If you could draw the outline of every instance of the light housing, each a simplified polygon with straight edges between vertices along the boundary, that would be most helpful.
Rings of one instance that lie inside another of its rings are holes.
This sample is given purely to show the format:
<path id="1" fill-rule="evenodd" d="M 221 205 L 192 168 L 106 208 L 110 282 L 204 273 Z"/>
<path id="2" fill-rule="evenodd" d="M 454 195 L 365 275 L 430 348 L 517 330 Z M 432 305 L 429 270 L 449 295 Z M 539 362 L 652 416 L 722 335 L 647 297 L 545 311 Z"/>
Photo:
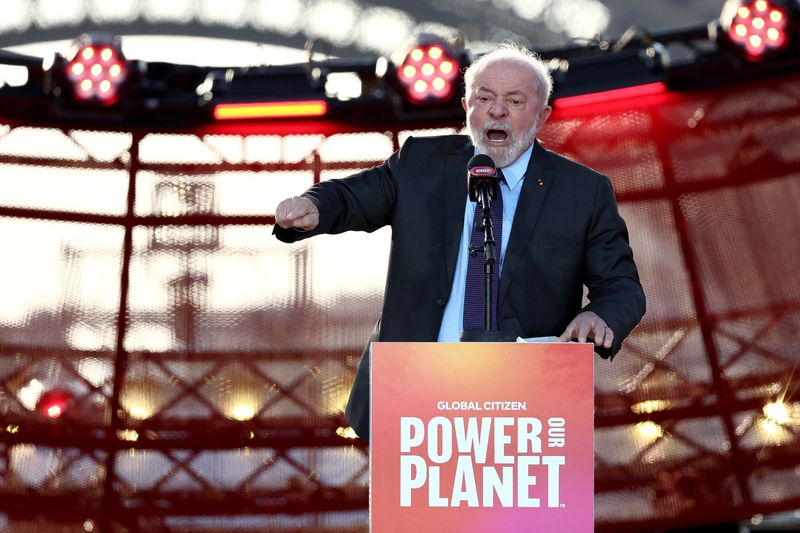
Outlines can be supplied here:
<path id="1" fill-rule="evenodd" d="M 452 100 L 460 88 L 464 61 L 463 54 L 456 51 L 454 47 L 444 40 L 432 35 L 423 35 L 418 38 L 413 45 L 407 48 L 400 56 L 400 60 L 395 63 L 394 78 L 397 87 L 407 102 L 417 106 L 439 105 Z"/>
<path id="2" fill-rule="evenodd" d="M 129 68 L 121 49 L 121 39 L 102 34 L 84 34 L 73 45 L 74 53 L 67 66 L 66 72 L 67 78 L 71 82 L 73 95 L 78 101 L 95 102 L 101 105 L 111 105 L 118 99 L 121 86 L 127 79 Z"/>
<path id="3" fill-rule="evenodd" d="M 51 63 L 45 66 L 45 70 L 49 73 L 51 88 L 57 95 L 65 93 L 76 103 L 83 106 L 106 107 L 112 106 L 118 101 L 128 85 L 134 67 L 126 59 L 122 51 L 120 38 L 104 32 L 85 33 L 73 41 L 66 56 L 56 54 Z"/>
<path id="4" fill-rule="evenodd" d="M 47 417 L 53 419 L 58 419 L 66 412 L 72 399 L 71 394 L 61 389 L 52 389 L 43 393 L 39 399 L 37 405 L 37 410 Z"/>
<path id="5" fill-rule="evenodd" d="M 797 38 L 797 5 L 783 0 L 726 0 L 720 18 L 720 30 L 717 40 L 733 49 L 749 61 L 757 62 L 764 61 L 784 53 Z"/>

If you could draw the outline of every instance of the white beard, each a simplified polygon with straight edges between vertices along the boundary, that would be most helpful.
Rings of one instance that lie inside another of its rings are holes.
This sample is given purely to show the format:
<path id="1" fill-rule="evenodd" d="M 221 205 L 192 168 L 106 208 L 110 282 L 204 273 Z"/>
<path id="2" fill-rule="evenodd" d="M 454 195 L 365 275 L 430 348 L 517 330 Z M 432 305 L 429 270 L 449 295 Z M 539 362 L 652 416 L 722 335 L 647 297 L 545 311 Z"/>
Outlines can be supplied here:
<path id="1" fill-rule="evenodd" d="M 534 143 L 538 129 L 538 117 L 529 130 L 523 134 L 517 136 L 505 122 L 495 121 L 489 121 L 482 126 L 479 131 L 475 131 L 468 121 L 467 126 L 468 132 L 474 146 L 477 147 L 478 151 L 492 158 L 497 168 L 507 167 L 516 161 L 522 154 L 526 150 Z M 486 133 L 493 129 L 502 130 L 506 132 L 510 140 L 510 145 L 506 147 L 500 147 L 489 144 L 485 141 Z"/>

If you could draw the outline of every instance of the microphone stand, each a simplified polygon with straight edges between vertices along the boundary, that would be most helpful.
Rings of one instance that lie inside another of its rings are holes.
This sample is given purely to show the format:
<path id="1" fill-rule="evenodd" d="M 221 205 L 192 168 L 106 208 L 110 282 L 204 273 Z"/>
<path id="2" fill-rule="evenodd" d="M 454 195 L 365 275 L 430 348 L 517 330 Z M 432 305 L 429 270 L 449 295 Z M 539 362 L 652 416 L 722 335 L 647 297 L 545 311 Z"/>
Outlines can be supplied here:
<path id="1" fill-rule="evenodd" d="M 484 265 L 484 273 L 485 331 L 492 331 L 492 326 L 491 322 L 492 314 L 492 274 L 496 261 L 496 245 L 493 234 L 493 225 L 491 217 L 491 204 L 492 198 L 486 185 L 479 187 L 479 196 L 478 200 L 479 204 L 482 209 L 482 221 L 484 237 L 484 243 L 483 247 L 485 260 Z"/>
<path id="2" fill-rule="evenodd" d="M 491 208 L 492 196 L 489 184 L 483 183 L 478 186 L 478 196 L 477 200 L 482 212 L 482 224 L 484 236 L 484 242 L 483 247 L 485 260 L 484 265 L 484 298 L 485 310 L 484 321 L 485 327 L 483 331 L 463 331 L 461 335 L 461 342 L 512 342 L 516 340 L 516 335 L 512 332 L 499 331 L 492 328 L 492 274 L 497 261 L 496 243 L 493 234 L 493 227 L 491 215 Z M 477 249 L 471 248 L 469 253 L 477 253 Z"/>

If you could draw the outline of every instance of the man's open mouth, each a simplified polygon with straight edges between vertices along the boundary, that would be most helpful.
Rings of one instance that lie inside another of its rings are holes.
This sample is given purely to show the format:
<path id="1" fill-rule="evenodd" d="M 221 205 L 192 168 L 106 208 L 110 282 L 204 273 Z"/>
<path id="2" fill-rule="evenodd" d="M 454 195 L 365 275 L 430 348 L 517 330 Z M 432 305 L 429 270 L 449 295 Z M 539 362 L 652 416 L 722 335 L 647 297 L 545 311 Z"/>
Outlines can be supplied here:
<path id="1" fill-rule="evenodd" d="M 508 133 L 504 130 L 498 129 L 490 129 L 486 132 L 486 136 L 489 141 L 495 143 L 501 143 L 505 141 L 508 137 Z"/>

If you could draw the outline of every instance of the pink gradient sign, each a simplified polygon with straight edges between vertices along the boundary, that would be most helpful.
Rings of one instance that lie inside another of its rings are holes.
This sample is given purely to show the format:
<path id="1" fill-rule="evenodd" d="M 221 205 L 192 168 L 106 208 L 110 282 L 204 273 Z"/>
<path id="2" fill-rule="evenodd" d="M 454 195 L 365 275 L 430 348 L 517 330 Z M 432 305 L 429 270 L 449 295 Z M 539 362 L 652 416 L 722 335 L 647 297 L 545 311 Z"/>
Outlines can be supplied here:
<path id="1" fill-rule="evenodd" d="M 422 531 L 445 533 L 525 532 L 578 533 L 593 531 L 593 350 L 590 344 L 432 343 L 372 343 L 372 398 L 370 522 L 372 533 Z"/>

